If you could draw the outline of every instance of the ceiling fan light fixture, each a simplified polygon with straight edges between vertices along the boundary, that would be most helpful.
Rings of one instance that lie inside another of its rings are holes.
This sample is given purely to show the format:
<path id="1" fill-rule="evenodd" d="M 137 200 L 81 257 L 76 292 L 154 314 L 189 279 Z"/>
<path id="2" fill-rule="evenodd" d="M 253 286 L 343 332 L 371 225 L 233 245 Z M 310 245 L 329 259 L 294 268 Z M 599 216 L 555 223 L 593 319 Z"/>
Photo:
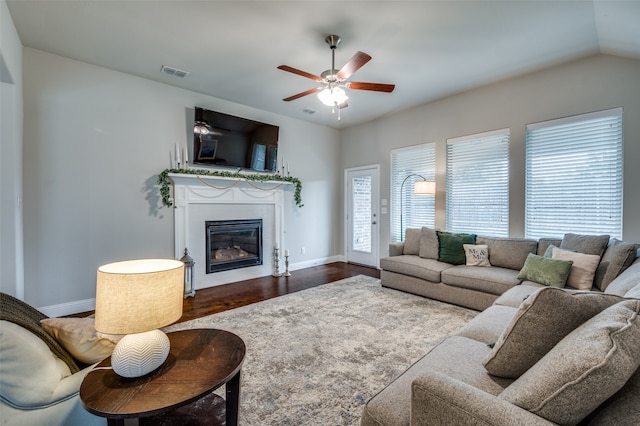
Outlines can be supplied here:
<path id="1" fill-rule="evenodd" d="M 201 121 L 196 121 L 194 124 L 194 133 L 197 134 L 206 135 L 212 132 L 213 130 L 210 125 L 205 122 Z"/>
<path id="2" fill-rule="evenodd" d="M 332 106 L 339 105 L 345 102 L 348 98 L 348 97 L 343 89 L 339 87 L 335 87 L 333 88 L 327 88 L 318 93 L 318 97 L 322 103 L 328 106 Z"/>

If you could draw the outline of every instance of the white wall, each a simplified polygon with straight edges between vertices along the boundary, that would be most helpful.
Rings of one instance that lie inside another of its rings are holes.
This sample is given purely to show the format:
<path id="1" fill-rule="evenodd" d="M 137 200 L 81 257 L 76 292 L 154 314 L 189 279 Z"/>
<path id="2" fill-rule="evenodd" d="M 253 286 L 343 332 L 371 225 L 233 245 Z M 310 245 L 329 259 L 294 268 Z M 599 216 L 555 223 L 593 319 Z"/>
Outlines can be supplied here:
<path id="1" fill-rule="evenodd" d="M 23 299 L 23 257 L 22 224 L 22 115 L 23 107 L 22 82 L 22 46 L 5 1 L 1 0 L 0 5 L 0 194 L 0 290 Z"/>
<path id="2" fill-rule="evenodd" d="M 291 250 L 291 263 L 313 263 L 340 254 L 339 236 L 332 228 L 339 220 L 340 170 L 338 158 L 338 131 L 132 76 L 79 62 L 29 48 L 24 48 L 24 114 L 28 122 L 24 135 L 25 276 L 26 280 L 26 301 L 40 308 L 94 298 L 96 267 L 109 262 L 142 257 L 173 257 L 173 212 L 161 206 L 156 185 L 157 174 L 170 165 L 170 155 L 176 143 L 186 144 L 189 132 L 187 115 L 195 105 L 280 126 L 280 152 L 290 162 L 292 174 L 300 178 L 303 184 L 303 208 L 296 207 L 290 193 L 285 204 L 285 246 Z M 307 254 L 299 254 L 304 245 Z"/>
<path id="3" fill-rule="evenodd" d="M 637 184 L 640 180 L 640 79 L 640 61 L 604 55 L 600 55 L 497 83 L 411 109 L 379 120 L 341 131 L 341 155 L 343 168 L 381 163 L 381 198 L 390 199 L 390 150 L 395 148 L 436 141 L 437 179 L 436 212 L 436 227 L 445 228 L 445 139 L 509 127 L 511 132 L 510 156 L 510 235 L 516 237 L 524 235 L 525 135 L 525 124 L 616 107 L 624 107 L 624 206 L 623 239 L 640 243 L 640 191 Z M 388 253 L 390 217 L 381 217 L 380 254 Z"/>

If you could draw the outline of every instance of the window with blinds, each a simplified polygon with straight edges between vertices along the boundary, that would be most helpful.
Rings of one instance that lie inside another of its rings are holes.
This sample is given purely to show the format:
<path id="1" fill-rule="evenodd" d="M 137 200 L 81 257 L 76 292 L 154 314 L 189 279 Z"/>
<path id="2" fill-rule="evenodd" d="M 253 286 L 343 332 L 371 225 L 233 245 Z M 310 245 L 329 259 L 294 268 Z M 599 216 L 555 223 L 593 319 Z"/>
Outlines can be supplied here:
<path id="1" fill-rule="evenodd" d="M 391 150 L 391 241 L 396 242 L 404 240 L 404 229 L 409 228 L 419 228 L 423 226 L 435 227 L 435 197 L 431 195 L 420 195 L 414 194 L 414 183 L 424 178 L 429 181 L 435 181 L 435 142 L 416 146 Z"/>
<path id="2" fill-rule="evenodd" d="M 509 143 L 510 137 L 509 128 L 447 140 L 446 149 L 446 230 L 452 232 L 465 232 L 491 236 L 509 237 Z"/>
<path id="3" fill-rule="evenodd" d="M 565 233 L 596 234 L 608 234 L 613 237 L 622 238 L 623 164 L 623 108 L 609 110 L 527 125 L 526 130 L 526 180 L 525 235 L 532 238 L 549 237 L 561 238 Z"/>

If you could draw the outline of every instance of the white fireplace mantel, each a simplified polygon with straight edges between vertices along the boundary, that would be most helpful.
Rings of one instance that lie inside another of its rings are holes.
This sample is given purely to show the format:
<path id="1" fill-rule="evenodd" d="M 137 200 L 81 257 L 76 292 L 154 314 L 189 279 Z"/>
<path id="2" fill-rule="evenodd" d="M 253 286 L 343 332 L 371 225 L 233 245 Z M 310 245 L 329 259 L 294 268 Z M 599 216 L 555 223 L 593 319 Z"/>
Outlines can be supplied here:
<path id="1" fill-rule="evenodd" d="M 196 262 L 194 274 L 196 289 L 268 275 L 272 273 L 273 265 L 273 253 L 271 249 L 276 242 L 282 248 L 283 238 L 283 214 L 284 190 L 291 182 L 271 181 L 260 182 L 243 179 L 203 175 L 169 173 L 168 177 L 174 182 L 174 233 L 175 255 L 177 259 L 182 258 L 186 247 Z M 235 219 L 254 219 L 263 211 L 263 242 L 264 250 L 263 265 L 207 274 L 205 270 L 205 231 L 204 220 Z M 265 208 L 270 211 L 264 213 Z"/>

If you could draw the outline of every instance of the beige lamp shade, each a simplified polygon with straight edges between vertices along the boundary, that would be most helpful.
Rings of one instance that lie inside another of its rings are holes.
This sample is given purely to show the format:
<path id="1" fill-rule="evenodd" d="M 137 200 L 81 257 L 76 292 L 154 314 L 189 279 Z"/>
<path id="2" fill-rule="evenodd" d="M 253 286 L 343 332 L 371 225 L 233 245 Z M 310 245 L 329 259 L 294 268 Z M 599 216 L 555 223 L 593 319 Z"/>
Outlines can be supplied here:
<path id="1" fill-rule="evenodd" d="M 435 194 L 435 182 L 431 181 L 422 180 L 420 181 L 416 181 L 414 184 L 414 194 L 423 195 L 431 195 Z"/>
<path id="2" fill-rule="evenodd" d="M 184 281 L 184 263 L 178 260 L 164 259 L 143 259 L 112 263 L 99 267 L 97 273 L 95 327 L 97 331 L 109 334 L 126 334 L 146 332 L 168 325 L 178 320 L 182 316 Z"/>

